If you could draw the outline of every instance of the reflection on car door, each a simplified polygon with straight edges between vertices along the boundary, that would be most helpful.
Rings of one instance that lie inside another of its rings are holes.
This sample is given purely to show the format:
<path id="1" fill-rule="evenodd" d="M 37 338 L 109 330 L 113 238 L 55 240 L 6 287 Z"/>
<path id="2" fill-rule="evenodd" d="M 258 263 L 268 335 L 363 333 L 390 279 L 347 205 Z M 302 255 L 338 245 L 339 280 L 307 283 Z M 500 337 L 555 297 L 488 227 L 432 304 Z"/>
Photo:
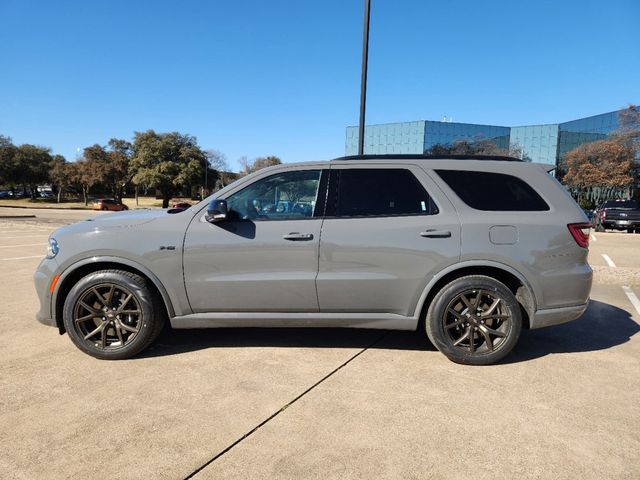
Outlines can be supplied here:
<path id="1" fill-rule="evenodd" d="M 460 224 L 453 206 L 421 168 L 414 165 L 399 165 L 392 168 L 361 164 L 332 164 L 330 196 L 327 202 L 327 216 L 322 228 L 317 286 L 321 312 L 369 312 L 411 315 L 423 289 L 435 273 L 458 260 L 460 253 Z"/>
<path id="2" fill-rule="evenodd" d="M 242 312 L 318 312 L 315 278 L 317 274 L 320 231 L 322 221 L 320 209 L 323 209 L 325 195 L 318 195 L 319 191 L 325 188 L 328 171 L 323 176 L 317 167 L 285 171 L 261 178 L 226 197 L 231 219 L 214 224 L 206 223 L 203 211 L 196 216 L 187 229 L 184 246 L 184 275 L 188 298 L 194 313 L 234 311 Z M 293 205 L 289 212 L 283 212 L 271 207 L 285 201 Z"/>

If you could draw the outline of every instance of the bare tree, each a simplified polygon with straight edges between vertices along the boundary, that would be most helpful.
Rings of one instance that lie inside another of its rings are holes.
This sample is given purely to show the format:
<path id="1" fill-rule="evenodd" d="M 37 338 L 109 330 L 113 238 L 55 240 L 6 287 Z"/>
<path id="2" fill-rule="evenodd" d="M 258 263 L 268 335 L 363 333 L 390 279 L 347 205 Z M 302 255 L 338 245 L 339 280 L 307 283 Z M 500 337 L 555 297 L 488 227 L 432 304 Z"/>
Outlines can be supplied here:
<path id="1" fill-rule="evenodd" d="M 634 180 L 634 163 L 635 153 L 633 149 L 618 137 L 613 137 L 585 144 L 567 153 L 562 166 L 564 172 L 563 181 L 582 205 L 593 204 L 611 198 L 629 197 Z"/>
<path id="2" fill-rule="evenodd" d="M 214 191 L 223 188 L 236 179 L 236 175 L 231 171 L 225 155 L 219 151 L 214 149 L 210 149 L 205 152 L 210 170 L 215 175 L 215 186 Z"/>
<path id="3" fill-rule="evenodd" d="M 277 165 L 281 164 L 282 162 L 280 158 L 276 156 L 258 157 L 253 160 L 254 161 L 249 161 L 246 156 L 242 156 L 238 161 L 241 167 L 240 176 L 244 176 L 270 166 Z"/>

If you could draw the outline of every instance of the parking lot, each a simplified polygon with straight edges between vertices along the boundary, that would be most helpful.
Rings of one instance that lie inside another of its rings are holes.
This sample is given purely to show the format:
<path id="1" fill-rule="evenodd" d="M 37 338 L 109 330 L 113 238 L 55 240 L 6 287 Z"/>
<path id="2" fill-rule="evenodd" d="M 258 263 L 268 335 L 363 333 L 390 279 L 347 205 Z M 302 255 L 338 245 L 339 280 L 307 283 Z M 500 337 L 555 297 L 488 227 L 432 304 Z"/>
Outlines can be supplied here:
<path id="1" fill-rule="evenodd" d="M 640 478 L 640 234 L 592 233 L 590 260 L 596 274 L 590 307 L 581 320 L 556 327 L 524 332 L 514 353 L 497 366 L 467 367 L 449 362 L 418 333 L 357 330 L 291 329 L 234 329 L 172 332 L 137 359 L 115 362 L 98 361 L 77 350 L 66 337 L 36 322 L 37 301 L 31 276 L 44 253 L 47 236 L 58 225 L 100 213 L 74 211 L 36 214 L 36 218 L 0 219 L 0 469 L 2 478 L 258 478 L 542 478 L 565 479 Z M 17 214 L 2 208 L 0 215 Z"/>

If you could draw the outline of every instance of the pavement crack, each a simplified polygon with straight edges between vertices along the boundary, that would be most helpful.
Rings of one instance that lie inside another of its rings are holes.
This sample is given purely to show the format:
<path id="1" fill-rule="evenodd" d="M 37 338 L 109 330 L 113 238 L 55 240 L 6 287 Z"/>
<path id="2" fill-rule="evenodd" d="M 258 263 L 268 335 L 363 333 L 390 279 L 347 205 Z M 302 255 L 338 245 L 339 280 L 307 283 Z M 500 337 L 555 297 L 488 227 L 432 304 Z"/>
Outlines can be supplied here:
<path id="1" fill-rule="evenodd" d="M 185 480 L 190 479 L 212 464 L 221 457 L 272 420 L 310 392 L 326 380 L 335 374 L 354 360 L 359 356 L 374 346 L 387 336 L 389 332 L 385 332 L 368 345 L 353 355 L 344 362 L 334 369 L 283 406 L 271 415 L 247 432 L 203 464 L 186 476 Z"/>

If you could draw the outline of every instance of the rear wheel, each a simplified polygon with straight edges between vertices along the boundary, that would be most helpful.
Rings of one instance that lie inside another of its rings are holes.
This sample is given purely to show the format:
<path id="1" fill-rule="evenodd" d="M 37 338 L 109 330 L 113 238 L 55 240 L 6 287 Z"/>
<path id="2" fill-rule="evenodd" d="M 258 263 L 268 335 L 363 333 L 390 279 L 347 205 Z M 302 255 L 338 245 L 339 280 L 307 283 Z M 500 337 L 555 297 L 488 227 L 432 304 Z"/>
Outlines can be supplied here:
<path id="1" fill-rule="evenodd" d="M 627 233 L 634 233 L 634 229 L 632 228 L 627 228 Z"/>
<path id="2" fill-rule="evenodd" d="M 104 270 L 89 274 L 83 278 L 71 289 L 64 304 L 63 321 L 70 338 L 79 349 L 96 358 L 113 360 L 129 358 L 139 353 L 151 344 L 161 332 L 164 321 L 164 317 L 158 307 L 154 293 L 150 290 L 144 278 L 129 272 L 117 270 Z"/>
<path id="3" fill-rule="evenodd" d="M 494 363 L 501 359 L 511 351 L 518 341 L 522 327 L 522 318 L 519 304 L 511 291 L 502 283 L 490 277 L 479 275 L 471 275 L 454 280 L 445 286 L 437 293 L 428 309 L 425 325 L 428 337 L 438 350 L 456 363 L 475 365 L 485 365 Z"/>

